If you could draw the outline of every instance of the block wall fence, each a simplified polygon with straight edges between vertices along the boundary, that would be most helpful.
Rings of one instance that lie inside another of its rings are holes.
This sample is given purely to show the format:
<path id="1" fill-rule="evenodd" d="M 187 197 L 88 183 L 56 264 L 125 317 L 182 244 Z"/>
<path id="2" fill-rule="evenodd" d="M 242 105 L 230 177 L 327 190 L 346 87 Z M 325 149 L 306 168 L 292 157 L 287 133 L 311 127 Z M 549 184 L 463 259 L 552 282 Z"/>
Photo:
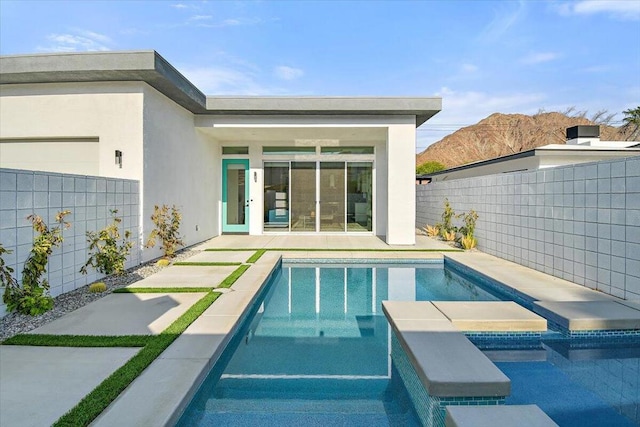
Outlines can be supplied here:
<path id="1" fill-rule="evenodd" d="M 640 157 L 581 164 L 531 171 L 492 175 L 439 182 L 416 186 L 416 227 L 440 223 L 446 197 L 455 211 L 459 213 L 474 209 L 479 215 L 476 232 L 480 251 L 625 299 L 640 299 Z"/>
<path id="2" fill-rule="evenodd" d="M 120 231 L 129 230 L 135 242 L 125 266 L 128 268 L 140 264 L 141 256 L 139 234 L 139 181 L 89 176 L 9 169 L 0 169 L 0 243 L 13 253 L 3 255 L 5 263 L 14 269 L 14 275 L 20 280 L 23 266 L 32 248 L 34 232 L 27 216 L 34 214 L 41 216 L 50 227 L 54 223 L 56 214 L 64 209 L 72 212 L 64 218 L 72 225 L 63 232 L 64 241 L 59 248 L 55 248 L 48 262 L 46 277 L 50 284 L 51 295 L 56 296 L 91 283 L 103 276 L 91 269 L 86 276 L 79 271 L 88 259 L 88 247 L 86 231 L 99 231 L 112 221 L 111 210 L 118 209 L 118 216 L 122 219 Z M 5 305 L 0 301 L 0 318 L 6 314 Z M 0 292 L 4 294 L 4 288 L 0 288 Z"/>

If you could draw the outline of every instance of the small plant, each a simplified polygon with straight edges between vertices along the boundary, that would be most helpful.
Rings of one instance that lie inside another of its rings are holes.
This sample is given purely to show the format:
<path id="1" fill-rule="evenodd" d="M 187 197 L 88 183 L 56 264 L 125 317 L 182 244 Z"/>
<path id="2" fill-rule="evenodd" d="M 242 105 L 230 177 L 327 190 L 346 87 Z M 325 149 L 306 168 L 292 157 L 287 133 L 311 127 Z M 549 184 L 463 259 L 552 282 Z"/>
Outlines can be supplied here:
<path id="1" fill-rule="evenodd" d="M 431 237 L 436 237 L 440 234 L 440 230 L 438 226 L 433 226 L 427 225 L 425 228 L 425 230 L 428 236 Z"/>
<path id="2" fill-rule="evenodd" d="M 170 265 L 170 260 L 164 258 L 162 259 L 161 259 L 156 262 L 156 266 L 161 267 L 165 267 Z"/>
<path id="3" fill-rule="evenodd" d="M 89 287 L 89 292 L 94 293 L 101 293 L 105 291 L 106 291 L 107 287 L 105 283 L 103 282 L 98 282 L 91 284 Z"/>
<path id="4" fill-rule="evenodd" d="M 463 249 L 468 250 L 475 248 L 477 244 L 477 241 L 475 237 L 471 236 L 464 236 L 460 239 L 460 243 Z"/>
<path id="5" fill-rule="evenodd" d="M 465 236 L 469 236 L 473 237 L 475 232 L 476 223 L 478 218 L 478 214 L 473 210 L 472 210 L 467 213 L 464 213 L 458 216 L 462 217 L 465 225 L 458 230 Z"/>
<path id="6" fill-rule="evenodd" d="M 154 213 L 150 216 L 156 228 L 150 234 L 146 247 L 154 247 L 157 239 L 161 241 L 161 249 L 163 249 L 165 258 L 174 258 L 177 247 L 185 246 L 179 233 L 179 228 L 182 217 L 177 207 L 174 204 L 170 209 L 166 204 L 161 207 L 154 205 Z"/>
<path id="7" fill-rule="evenodd" d="M 59 212 L 56 216 L 56 221 L 58 225 L 50 229 L 38 215 L 31 215 L 27 217 L 34 229 L 39 234 L 35 237 L 33 247 L 29 256 L 24 265 L 22 276 L 22 287 L 14 280 L 7 283 L 3 297 L 9 311 L 16 310 L 21 313 L 35 316 L 50 310 L 53 306 L 53 298 L 48 295 L 49 283 L 45 278 L 41 280 L 41 276 L 45 273 L 48 260 L 54 248 L 59 246 L 63 242 L 62 229 L 69 228 L 70 224 L 64 221 L 64 217 L 71 212 L 67 210 Z"/>
<path id="8" fill-rule="evenodd" d="M 87 274 L 87 267 L 94 267 L 98 272 L 109 275 L 114 273 L 119 275 L 123 274 L 125 270 L 124 266 L 127 258 L 134 243 L 129 240 L 131 235 L 130 231 L 125 231 L 124 236 L 121 243 L 119 243 L 120 237 L 119 226 L 122 219 L 116 216 L 118 211 L 116 210 L 110 210 L 114 221 L 109 225 L 98 232 L 90 231 L 86 232 L 90 255 L 87 261 L 80 271 L 83 274 Z"/>
<path id="9" fill-rule="evenodd" d="M 13 252 L 12 251 L 4 248 L 0 242 L 0 285 L 3 287 L 17 286 L 16 279 L 12 276 L 13 268 L 6 266 L 5 262 L 1 256 L 6 253 L 8 254 Z"/>
<path id="10" fill-rule="evenodd" d="M 441 217 L 443 221 L 441 225 L 439 223 L 440 233 L 444 240 L 448 240 L 444 235 L 453 232 L 455 236 L 456 229 L 452 223 L 452 219 L 456 216 L 454 211 L 449 202 L 448 199 L 445 199 L 444 207 L 444 211 Z"/>
<path id="11" fill-rule="evenodd" d="M 447 232 L 443 232 L 442 234 L 442 238 L 446 241 L 451 242 L 455 240 L 456 236 L 456 232 L 454 231 L 451 231 Z"/>

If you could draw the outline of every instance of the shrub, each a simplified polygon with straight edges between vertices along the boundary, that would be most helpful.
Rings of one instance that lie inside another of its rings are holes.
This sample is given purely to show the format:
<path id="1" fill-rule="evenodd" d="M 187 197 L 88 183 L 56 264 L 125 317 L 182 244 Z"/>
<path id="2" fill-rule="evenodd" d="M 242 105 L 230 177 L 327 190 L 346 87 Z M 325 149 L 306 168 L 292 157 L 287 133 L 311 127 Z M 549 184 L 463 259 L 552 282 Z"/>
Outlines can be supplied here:
<path id="1" fill-rule="evenodd" d="M 471 236 L 463 236 L 460 241 L 460 243 L 463 249 L 468 250 L 476 247 L 477 243 L 477 241 L 475 237 Z"/>
<path id="2" fill-rule="evenodd" d="M 444 207 L 444 211 L 441 217 L 443 221 L 442 224 L 438 224 L 437 226 L 440 230 L 441 235 L 446 241 L 445 234 L 453 232 L 455 236 L 455 232 L 458 230 L 452 225 L 452 220 L 456 215 L 448 200 L 449 199 L 445 199 Z"/>
<path id="3" fill-rule="evenodd" d="M 156 227 L 150 234 L 146 247 L 154 247 L 158 238 L 162 244 L 160 248 L 163 249 L 165 258 L 171 258 L 175 256 L 175 252 L 178 246 L 185 246 L 179 233 L 179 228 L 182 217 L 177 207 L 174 204 L 170 209 L 166 204 L 161 207 L 155 205 L 151 219 Z"/>
<path id="4" fill-rule="evenodd" d="M 21 313 L 35 316 L 50 310 L 53 306 L 53 299 L 48 294 L 49 284 L 46 279 L 40 279 L 45 272 L 49 257 L 55 247 L 57 247 L 63 242 L 62 229 L 71 226 L 63 218 L 71 212 L 67 210 L 59 212 L 56 216 L 56 221 L 58 225 L 50 229 L 38 215 L 30 215 L 27 219 L 31 221 L 34 230 L 39 234 L 35 237 L 33 247 L 29 256 L 24 265 L 22 276 L 22 288 L 15 280 L 7 284 L 3 298 L 9 311 L 17 310 Z"/>
<path id="5" fill-rule="evenodd" d="M 167 259 L 161 259 L 156 262 L 156 266 L 161 267 L 165 267 L 170 265 L 170 261 Z"/>
<path id="6" fill-rule="evenodd" d="M 435 237 L 439 235 L 440 234 L 440 230 L 438 226 L 433 226 L 427 225 L 425 228 L 425 230 L 428 236 L 431 237 Z"/>
<path id="7" fill-rule="evenodd" d="M 106 291 L 107 287 L 105 283 L 103 282 L 98 282 L 91 284 L 89 287 L 89 292 L 94 293 L 100 293 Z"/>
<path id="8" fill-rule="evenodd" d="M 420 175 L 423 174 L 428 174 L 433 173 L 444 170 L 446 168 L 444 164 L 436 161 L 430 161 L 421 164 L 416 167 L 416 174 Z"/>
<path id="9" fill-rule="evenodd" d="M 442 236 L 445 241 L 454 241 L 456 237 L 456 232 L 454 231 L 450 231 L 448 232 L 444 232 L 443 231 Z"/>
<path id="10" fill-rule="evenodd" d="M 127 229 L 122 240 L 119 244 L 120 237 L 119 226 L 122 219 L 116 216 L 118 211 L 116 210 L 110 210 L 114 221 L 109 225 L 98 232 L 90 231 L 86 232 L 90 255 L 87 261 L 80 271 L 83 274 L 87 274 L 87 267 L 93 267 L 99 272 L 107 275 L 114 274 L 123 274 L 125 270 L 124 266 L 134 242 L 129 241 L 131 234 Z"/>
<path id="11" fill-rule="evenodd" d="M 475 237 L 474 236 L 476 224 L 478 218 L 478 214 L 473 210 L 472 210 L 467 213 L 463 213 L 458 217 L 462 217 L 465 225 L 461 227 L 460 232 L 465 236 Z"/>

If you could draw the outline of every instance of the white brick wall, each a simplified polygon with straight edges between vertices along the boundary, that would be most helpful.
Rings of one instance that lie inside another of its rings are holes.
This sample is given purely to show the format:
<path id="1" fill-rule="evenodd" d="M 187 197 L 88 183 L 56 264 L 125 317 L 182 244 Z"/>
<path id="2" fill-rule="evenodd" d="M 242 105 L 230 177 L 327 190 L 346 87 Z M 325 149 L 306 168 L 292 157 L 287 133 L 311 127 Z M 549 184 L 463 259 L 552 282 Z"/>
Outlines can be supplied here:
<path id="1" fill-rule="evenodd" d="M 456 212 L 467 212 L 473 208 L 479 215 L 476 233 L 480 250 L 561 278 L 626 299 L 640 299 L 640 157 L 575 165 L 525 172 L 519 172 L 462 179 L 417 186 L 417 199 L 416 226 L 432 225 L 441 221 L 444 199 L 447 198 Z"/>
<path id="2" fill-rule="evenodd" d="M 79 271 L 88 258 L 86 235 L 87 230 L 97 231 L 105 227 L 112 219 L 110 209 L 117 209 L 119 217 L 123 218 L 121 232 L 129 230 L 135 240 L 139 238 L 139 181 L 98 177 L 7 169 L 0 169 L 0 242 L 6 248 L 14 252 L 3 257 L 6 264 L 14 269 L 14 274 L 20 279 L 24 262 L 27 258 L 32 247 L 34 233 L 31 224 L 26 218 L 34 213 L 42 217 L 50 226 L 55 220 L 55 215 L 62 210 L 71 210 L 66 219 L 72 226 L 63 233 L 64 241 L 61 247 L 54 250 L 47 267 L 47 277 L 51 287 L 50 291 L 53 296 L 75 289 L 97 280 L 101 276 L 92 270 L 86 275 L 82 275 Z M 125 266 L 130 267 L 140 263 L 140 251 L 139 242 L 137 241 Z M 0 301 L 0 317 L 5 315 L 5 306 Z M 0 292 L 4 294 L 4 288 L 0 288 Z"/>

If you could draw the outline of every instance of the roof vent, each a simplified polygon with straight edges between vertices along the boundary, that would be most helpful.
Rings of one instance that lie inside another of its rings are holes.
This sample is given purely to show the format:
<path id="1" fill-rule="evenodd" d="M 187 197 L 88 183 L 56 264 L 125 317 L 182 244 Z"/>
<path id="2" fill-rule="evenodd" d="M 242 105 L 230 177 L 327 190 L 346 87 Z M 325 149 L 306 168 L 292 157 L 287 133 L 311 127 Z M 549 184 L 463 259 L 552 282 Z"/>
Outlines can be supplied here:
<path id="1" fill-rule="evenodd" d="M 583 145 L 597 145 L 600 141 L 600 129 L 598 125 L 580 125 L 567 128 L 566 133 L 566 144 Z"/>

